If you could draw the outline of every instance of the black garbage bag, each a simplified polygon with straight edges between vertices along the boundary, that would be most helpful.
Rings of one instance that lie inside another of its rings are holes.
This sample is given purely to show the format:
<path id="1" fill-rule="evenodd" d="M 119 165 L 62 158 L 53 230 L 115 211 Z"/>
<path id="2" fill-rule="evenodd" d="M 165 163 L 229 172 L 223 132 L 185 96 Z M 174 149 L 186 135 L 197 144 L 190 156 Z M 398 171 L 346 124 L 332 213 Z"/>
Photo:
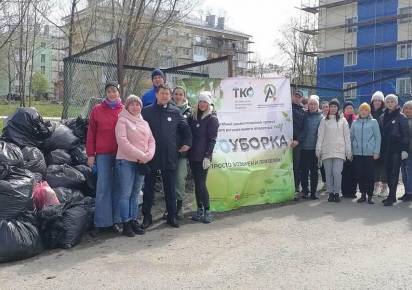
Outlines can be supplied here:
<path id="1" fill-rule="evenodd" d="M 63 149 L 58 149 L 51 151 L 46 157 L 46 161 L 47 165 L 62 165 L 66 164 L 70 165 L 72 161 L 71 155 L 65 150 Z"/>
<path id="2" fill-rule="evenodd" d="M 44 244 L 49 248 L 61 248 L 68 249 L 80 243 L 82 236 L 89 226 L 90 212 L 90 201 L 87 199 L 83 199 L 82 201 L 74 202 L 46 207 L 39 214 L 41 234 Z"/>
<path id="3" fill-rule="evenodd" d="M 11 166 L 13 166 L 22 167 L 24 163 L 23 154 L 19 147 L 15 144 L 3 141 L 0 141 L 0 164 L 5 163 L 6 163 Z"/>
<path id="4" fill-rule="evenodd" d="M 32 173 L 28 170 L 10 166 L 6 164 L 0 164 L 0 219 L 13 219 L 18 217 L 22 212 L 33 210 L 32 193 L 35 182 L 35 179 Z"/>
<path id="5" fill-rule="evenodd" d="M 78 189 L 72 189 L 61 187 L 57 187 L 59 188 L 53 188 L 60 203 L 76 202 L 80 201 L 84 199 L 84 196 L 82 191 Z"/>
<path id="6" fill-rule="evenodd" d="M 28 214 L 17 220 L 12 219 L 10 220 L 0 220 L 0 263 L 14 261 L 29 258 L 41 253 L 43 249 L 42 240 L 37 226 L 36 219 L 32 216 Z"/>
<path id="7" fill-rule="evenodd" d="M 32 171 L 32 173 L 34 177 L 35 184 L 39 183 L 39 182 L 43 181 L 43 175 L 40 173 L 35 172 L 33 173 Z"/>
<path id="8" fill-rule="evenodd" d="M 84 143 L 86 142 L 87 133 L 88 125 L 88 119 L 83 119 L 80 115 L 78 118 L 74 119 L 69 119 L 63 122 L 64 125 L 71 129 L 74 135 L 81 139 L 81 142 Z"/>
<path id="9" fill-rule="evenodd" d="M 30 146 L 41 148 L 45 140 L 51 136 L 50 126 L 50 122 L 44 122 L 42 118 L 39 114 L 36 109 L 32 108 L 18 108 L 15 113 L 10 116 L 6 121 L 5 127 L 3 129 L 3 138 L 7 141 L 14 143 L 21 147 Z"/>
<path id="10" fill-rule="evenodd" d="M 60 125 L 56 127 L 50 138 L 49 138 L 45 141 L 44 146 L 46 151 L 50 152 L 57 149 L 64 149 L 68 151 L 69 151 L 73 149 L 80 144 L 80 139 L 73 134 L 73 133 L 67 126 L 60 124 Z"/>
<path id="11" fill-rule="evenodd" d="M 86 149 L 84 145 L 79 145 L 79 146 L 70 151 L 71 156 L 73 165 L 87 165 L 87 163 L 88 157 L 87 159 Z"/>
<path id="12" fill-rule="evenodd" d="M 83 174 L 76 169 L 68 165 L 51 165 L 47 167 L 47 171 L 45 179 L 52 188 L 58 187 L 75 188 L 80 189 L 85 181 Z"/>
<path id="13" fill-rule="evenodd" d="M 97 176 L 93 173 L 91 168 L 87 166 L 83 165 L 79 165 L 74 167 L 82 173 L 86 180 L 84 184 L 83 188 L 82 188 L 86 195 L 91 197 L 95 197 L 96 193 L 97 180 Z"/>
<path id="14" fill-rule="evenodd" d="M 24 147 L 22 150 L 23 155 L 24 159 L 24 168 L 34 173 L 40 173 L 41 175 L 45 175 L 47 167 L 45 159 L 43 154 L 40 149 L 39 149 L 35 147 Z"/>

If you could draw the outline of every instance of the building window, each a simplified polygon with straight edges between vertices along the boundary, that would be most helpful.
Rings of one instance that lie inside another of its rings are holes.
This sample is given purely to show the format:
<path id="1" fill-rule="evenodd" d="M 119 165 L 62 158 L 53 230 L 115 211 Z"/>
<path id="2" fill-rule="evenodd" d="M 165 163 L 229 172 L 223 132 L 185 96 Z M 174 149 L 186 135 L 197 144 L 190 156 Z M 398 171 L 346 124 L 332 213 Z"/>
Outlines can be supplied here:
<path id="1" fill-rule="evenodd" d="M 345 33 L 353 33 L 357 32 L 357 26 L 352 24 L 356 24 L 358 19 L 356 18 L 358 17 L 350 17 L 352 18 L 348 18 L 345 20 L 345 24 L 347 25 L 351 25 L 351 26 L 346 27 L 345 31 L 347 32 Z"/>
<path id="2" fill-rule="evenodd" d="M 41 47 L 44 48 L 46 47 L 46 43 L 45 42 L 41 42 Z"/>
<path id="3" fill-rule="evenodd" d="M 408 6 L 410 7 L 403 7 L 398 9 L 398 14 L 399 18 L 398 20 L 398 24 L 405 23 L 409 23 L 411 19 L 410 19 L 412 15 L 412 6 Z"/>
<path id="4" fill-rule="evenodd" d="M 411 93 L 411 78 L 397 78 L 396 81 L 396 93 L 401 96 L 410 95 Z"/>
<path id="5" fill-rule="evenodd" d="M 356 99 L 357 94 L 357 90 L 356 88 L 357 84 L 358 83 L 354 82 L 343 83 L 344 96 L 345 100 L 348 99 Z"/>
<path id="6" fill-rule="evenodd" d="M 44 74 L 45 74 L 45 66 L 41 66 L 40 69 L 41 67 L 41 73 Z"/>
<path id="7" fill-rule="evenodd" d="M 412 44 L 399 44 L 397 47 L 397 60 L 399 60 L 412 59 Z"/>
<path id="8" fill-rule="evenodd" d="M 347 66 L 353 66 L 357 64 L 357 51 L 347 51 L 349 52 L 345 52 L 344 57 L 344 65 Z"/>
<path id="9" fill-rule="evenodd" d="M 45 54 L 41 54 L 41 62 L 44 63 L 45 63 L 46 59 L 46 55 Z"/>

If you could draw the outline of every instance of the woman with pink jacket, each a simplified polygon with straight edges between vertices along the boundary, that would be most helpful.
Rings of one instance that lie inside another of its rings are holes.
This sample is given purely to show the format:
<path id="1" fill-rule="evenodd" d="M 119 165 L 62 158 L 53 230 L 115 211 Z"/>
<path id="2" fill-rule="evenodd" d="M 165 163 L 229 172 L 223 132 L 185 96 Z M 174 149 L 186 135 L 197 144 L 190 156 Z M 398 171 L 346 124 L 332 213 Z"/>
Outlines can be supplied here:
<path id="1" fill-rule="evenodd" d="M 144 183 L 144 175 L 147 169 L 147 163 L 153 158 L 155 151 L 155 142 L 152 133 L 148 124 L 141 115 L 142 105 L 141 99 L 135 95 L 131 95 L 126 100 L 124 109 L 121 112 L 115 129 L 118 148 L 115 167 L 116 185 L 114 205 L 114 222 L 118 224 L 123 224 L 123 235 L 132 237 L 136 234 L 142 235 L 145 232 L 140 227 L 137 221 L 138 215 L 138 210 L 137 197 Z"/>

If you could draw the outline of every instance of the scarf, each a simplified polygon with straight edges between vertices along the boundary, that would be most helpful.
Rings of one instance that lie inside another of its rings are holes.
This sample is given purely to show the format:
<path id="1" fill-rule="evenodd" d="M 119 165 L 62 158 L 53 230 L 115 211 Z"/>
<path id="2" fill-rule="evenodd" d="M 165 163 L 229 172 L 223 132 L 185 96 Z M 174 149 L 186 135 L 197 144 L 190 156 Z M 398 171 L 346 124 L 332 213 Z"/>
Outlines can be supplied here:
<path id="1" fill-rule="evenodd" d="M 121 108 L 122 108 L 122 103 L 120 98 L 116 99 L 117 100 L 112 101 L 107 98 L 105 98 L 102 103 L 106 105 L 109 108 L 113 110 L 115 110 Z"/>
<path id="2" fill-rule="evenodd" d="M 355 119 L 356 121 L 356 115 L 354 114 L 348 114 L 344 113 L 344 116 L 346 120 L 347 120 L 349 125 L 351 125 L 352 124 Z"/>

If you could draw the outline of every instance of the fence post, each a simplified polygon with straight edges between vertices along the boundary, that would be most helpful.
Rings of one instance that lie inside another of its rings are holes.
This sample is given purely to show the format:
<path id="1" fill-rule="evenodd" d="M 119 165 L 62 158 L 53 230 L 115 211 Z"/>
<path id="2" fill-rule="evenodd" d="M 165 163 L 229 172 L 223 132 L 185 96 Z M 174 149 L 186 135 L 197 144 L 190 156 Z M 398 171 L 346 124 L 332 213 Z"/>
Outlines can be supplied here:
<path id="1" fill-rule="evenodd" d="M 232 77 L 234 76 L 233 69 L 233 55 L 228 55 L 228 77 Z"/>
<path id="2" fill-rule="evenodd" d="M 116 43 L 117 57 L 117 75 L 118 83 L 120 87 L 120 95 L 121 99 L 124 99 L 124 85 L 123 80 L 124 66 L 122 44 L 122 40 L 119 38 Z"/>
<path id="3" fill-rule="evenodd" d="M 69 75 L 68 76 L 69 70 L 68 65 L 69 67 L 68 61 L 69 63 L 70 58 L 65 58 L 63 61 L 64 66 L 63 67 L 63 81 L 64 79 L 63 86 L 63 107 L 61 119 L 67 119 L 68 112 L 68 108 L 70 103 L 71 90 L 69 87 L 71 84 L 71 79 Z"/>

